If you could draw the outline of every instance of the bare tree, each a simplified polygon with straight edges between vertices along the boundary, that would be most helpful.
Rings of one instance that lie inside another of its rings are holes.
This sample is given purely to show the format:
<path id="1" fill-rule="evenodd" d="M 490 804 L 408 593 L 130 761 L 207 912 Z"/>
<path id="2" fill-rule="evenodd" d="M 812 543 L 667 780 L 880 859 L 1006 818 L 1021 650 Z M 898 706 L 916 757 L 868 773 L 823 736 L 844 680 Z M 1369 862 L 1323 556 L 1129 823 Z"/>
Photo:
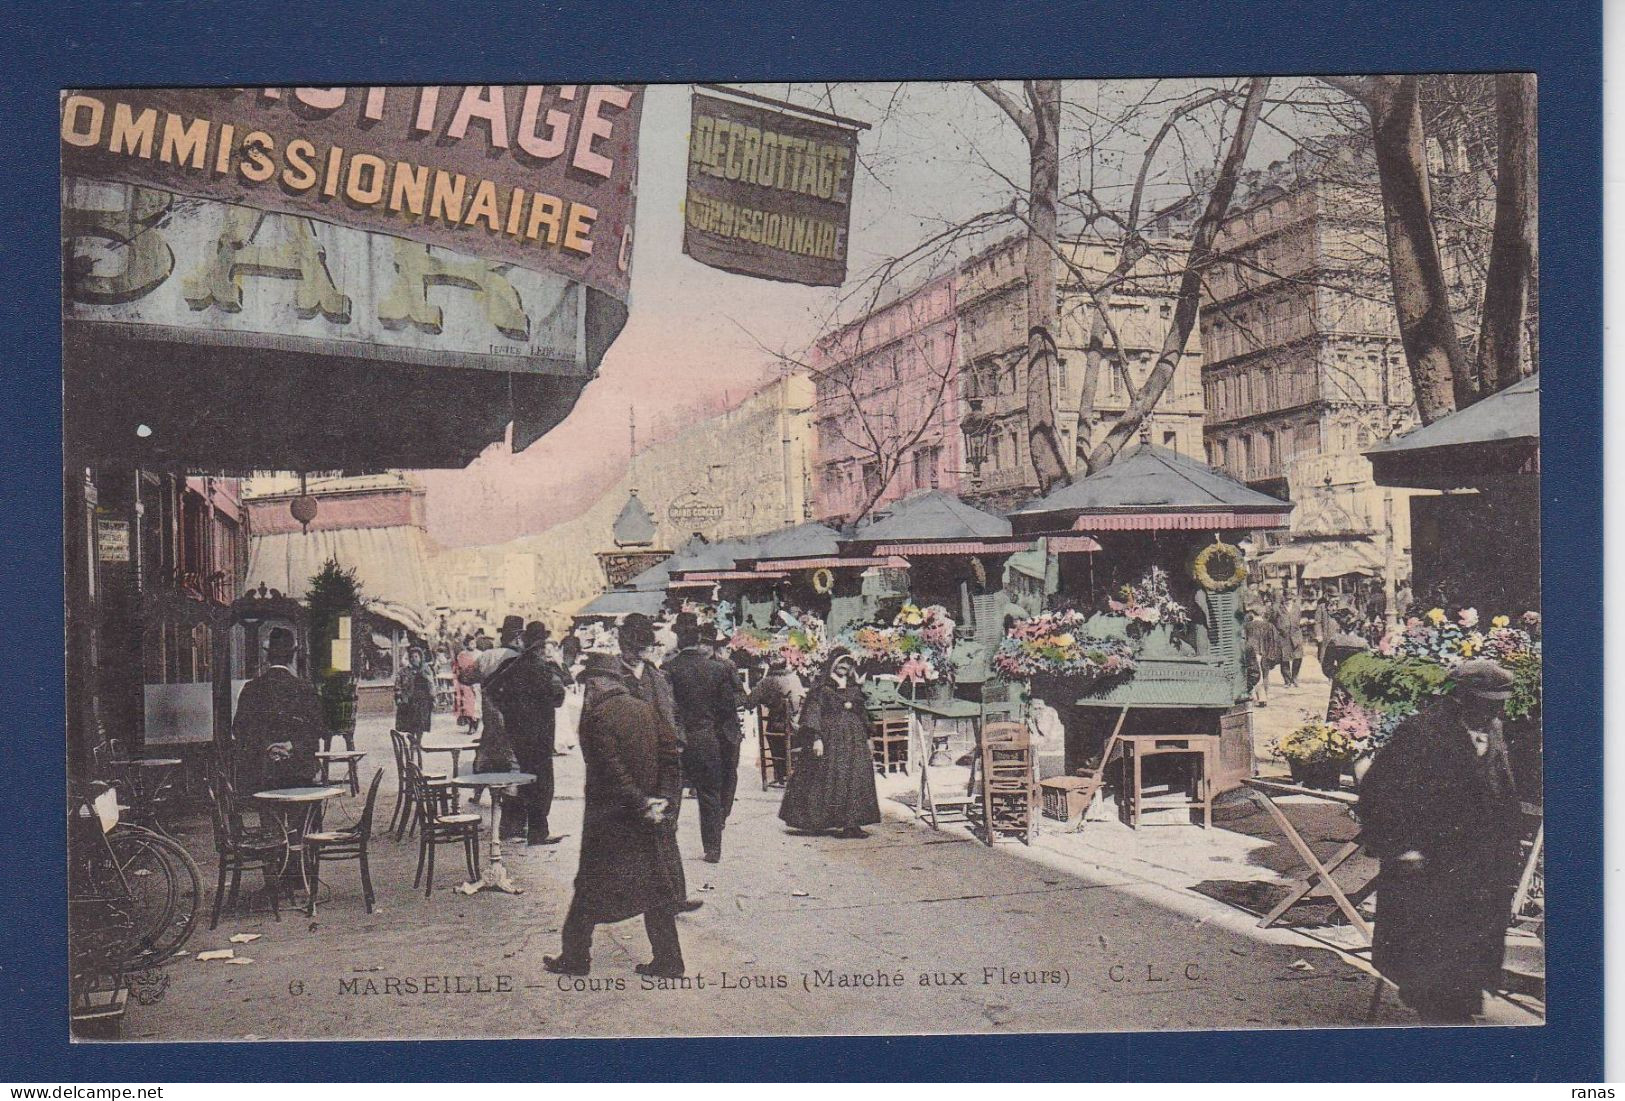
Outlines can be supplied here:
<path id="1" fill-rule="evenodd" d="M 1496 210 L 1476 360 L 1468 356 L 1461 343 L 1451 311 L 1431 193 L 1419 77 L 1411 76 L 1322 77 L 1361 104 L 1368 114 L 1383 198 L 1395 307 L 1421 419 L 1428 424 L 1520 378 L 1523 331 L 1534 265 L 1535 119 L 1533 77 L 1510 73 L 1496 78 L 1497 141 Z"/>
<path id="2" fill-rule="evenodd" d="M 1055 339 L 1058 305 L 1053 257 L 1058 248 L 1061 84 L 1053 80 L 1028 80 L 1023 82 L 1024 104 L 992 82 L 980 81 L 975 86 L 1007 115 L 1019 129 L 1028 147 L 1029 177 L 1026 195 L 1028 235 L 1025 266 L 1028 339 L 1022 390 L 1026 396 L 1029 451 L 1040 491 L 1046 492 L 1067 477 L 1067 467 L 1057 434 L 1055 381 L 1057 358 Z"/>

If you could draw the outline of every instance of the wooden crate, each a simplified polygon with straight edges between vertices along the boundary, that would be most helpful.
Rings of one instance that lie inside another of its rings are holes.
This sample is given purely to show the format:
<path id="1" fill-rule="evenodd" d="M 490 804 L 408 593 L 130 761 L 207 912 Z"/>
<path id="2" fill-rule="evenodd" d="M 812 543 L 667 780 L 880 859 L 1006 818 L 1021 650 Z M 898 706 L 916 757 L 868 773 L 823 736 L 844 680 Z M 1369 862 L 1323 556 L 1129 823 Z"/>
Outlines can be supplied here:
<path id="1" fill-rule="evenodd" d="M 1070 776 L 1058 776 L 1039 781 L 1043 816 L 1065 822 L 1070 822 L 1080 818 L 1086 811 L 1096 785 L 1084 777 Z"/>

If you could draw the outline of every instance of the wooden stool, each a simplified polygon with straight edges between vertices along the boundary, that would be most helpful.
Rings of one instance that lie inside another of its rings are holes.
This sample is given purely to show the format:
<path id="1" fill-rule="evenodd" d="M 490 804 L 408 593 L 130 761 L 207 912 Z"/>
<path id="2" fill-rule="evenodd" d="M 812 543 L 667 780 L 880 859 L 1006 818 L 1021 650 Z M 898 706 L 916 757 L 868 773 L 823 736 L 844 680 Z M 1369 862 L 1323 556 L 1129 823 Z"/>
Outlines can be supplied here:
<path id="1" fill-rule="evenodd" d="M 1029 734 L 1024 723 L 1013 722 L 990 722 L 981 731 L 982 796 L 983 824 L 988 845 L 1003 835 L 1030 844 L 1033 831 L 1038 789 L 1033 778 L 1033 759 Z"/>

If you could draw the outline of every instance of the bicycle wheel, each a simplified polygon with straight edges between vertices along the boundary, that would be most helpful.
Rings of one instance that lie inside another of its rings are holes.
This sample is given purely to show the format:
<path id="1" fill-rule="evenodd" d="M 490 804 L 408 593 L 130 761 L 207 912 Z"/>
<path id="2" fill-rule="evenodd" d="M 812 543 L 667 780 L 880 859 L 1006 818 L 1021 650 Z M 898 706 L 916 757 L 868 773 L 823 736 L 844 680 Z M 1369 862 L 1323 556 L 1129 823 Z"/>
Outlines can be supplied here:
<path id="1" fill-rule="evenodd" d="M 132 925 L 125 966 L 143 966 L 166 959 L 186 942 L 196 921 L 201 898 L 201 877 L 195 864 L 180 844 L 144 827 L 120 825 L 107 838 L 129 895 L 128 908 Z"/>
<path id="2" fill-rule="evenodd" d="M 161 960 L 180 950 L 186 943 L 195 927 L 202 905 L 203 885 L 201 872 L 186 848 L 171 837 L 153 830 L 131 826 L 130 831 L 138 834 L 156 848 L 169 867 L 172 904 L 162 931 L 155 937 L 145 956 Z"/>

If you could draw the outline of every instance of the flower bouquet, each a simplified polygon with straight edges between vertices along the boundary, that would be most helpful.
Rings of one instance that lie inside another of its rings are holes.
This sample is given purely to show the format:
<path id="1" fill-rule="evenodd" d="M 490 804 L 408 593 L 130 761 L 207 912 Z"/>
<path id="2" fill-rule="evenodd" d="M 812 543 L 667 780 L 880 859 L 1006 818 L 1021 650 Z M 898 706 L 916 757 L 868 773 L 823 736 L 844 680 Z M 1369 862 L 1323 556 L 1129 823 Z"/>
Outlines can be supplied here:
<path id="1" fill-rule="evenodd" d="M 829 649 L 824 621 L 811 613 L 802 613 L 796 625 L 783 628 L 775 636 L 777 651 L 792 671 L 803 672 L 815 668 L 826 659 Z"/>
<path id="2" fill-rule="evenodd" d="M 753 662 L 765 662 L 777 658 L 782 659 L 791 670 L 804 672 L 814 668 L 824 660 L 829 650 L 823 621 L 811 614 L 803 614 L 795 625 L 784 625 L 773 631 L 750 626 L 740 627 L 729 637 L 728 646 L 732 653 L 743 656 Z"/>
<path id="3" fill-rule="evenodd" d="M 953 642 L 954 622 L 941 605 L 921 606 L 905 602 L 890 626 L 868 625 L 849 630 L 840 640 L 869 671 L 897 674 L 901 681 L 916 683 L 942 681 L 950 678 L 952 668 L 949 657 Z"/>
<path id="4" fill-rule="evenodd" d="M 1355 744 L 1341 728 L 1324 722 L 1308 722 L 1269 744 L 1272 755 L 1287 762 L 1294 781 L 1308 787 L 1330 790 L 1338 787 L 1343 766 L 1358 755 Z"/>
<path id="5" fill-rule="evenodd" d="M 1108 598 L 1107 605 L 1109 612 L 1128 618 L 1131 632 L 1143 633 L 1157 626 L 1165 626 L 1171 629 L 1182 628 L 1190 623 L 1186 608 L 1172 597 L 1166 571 L 1153 565 L 1137 583 L 1120 587 L 1118 595 L 1121 599 Z"/>
<path id="6" fill-rule="evenodd" d="M 1093 637 L 1085 633 L 1085 617 L 1076 610 L 1069 609 L 1042 614 L 1013 624 L 1000 644 L 992 660 L 993 668 L 1008 678 L 1026 680 L 1046 676 L 1069 678 L 1079 688 L 1131 675 L 1136 669 L 1133 646 L 1125 640 Z"/>

